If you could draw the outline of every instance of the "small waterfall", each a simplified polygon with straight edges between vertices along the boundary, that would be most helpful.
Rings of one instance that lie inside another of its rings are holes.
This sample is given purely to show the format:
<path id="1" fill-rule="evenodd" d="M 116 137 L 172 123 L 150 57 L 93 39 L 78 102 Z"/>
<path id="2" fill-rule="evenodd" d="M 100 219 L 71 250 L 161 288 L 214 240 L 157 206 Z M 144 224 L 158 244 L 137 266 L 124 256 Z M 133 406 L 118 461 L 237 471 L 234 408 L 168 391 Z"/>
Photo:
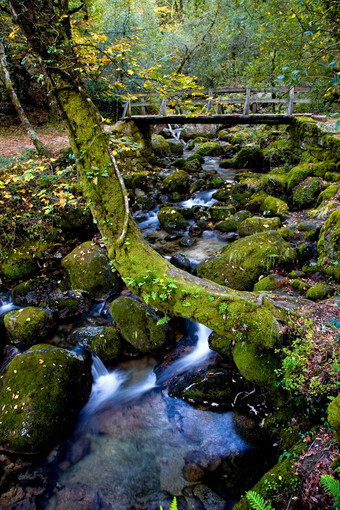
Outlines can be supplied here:
<path id="1" fill-rule="evenodd" d="M 217 201 L 216 199 L 212 198 L 213 193 L 214 193 L 218 190 L 214 189 L 213 190 L 203 191 L 197 193 L 189 199 L 180 203 L 180 205 L 184 207 L 185 208 L 191 208 L 196 205 L 210 207 Z"/>
<path id="2" fill-rule="evenodd" d="M 183 129 L 183 127 L 172 127 L 172 125 L 168 124 L 168 128 L 172 135 L 175 139 L 180 140 L 180 136 L 181 132 Z"/>
<path id="3" fill-rule="evenodd" d="M 17 309 L 20 308 L 13 304 L 11 298 L 5 299 L 7 298 L 2 298 L 4 299 L 0 299 L 0 316 L 5 314 L 15 309 Z"/>
<path id="4" fill-rule="evenodd" d="M 94 354 L 93 355 L 92 371 L 93 383 L 91 394 L 88 402 L 81 413 L 84 415 L 91 415 L 105 402 L 115 396 L 115 395 L 120 387 L 127 378 L 126 374 L 119 370 L 115 370 L 110 373 L 102 362 L 99 357 Z"/>

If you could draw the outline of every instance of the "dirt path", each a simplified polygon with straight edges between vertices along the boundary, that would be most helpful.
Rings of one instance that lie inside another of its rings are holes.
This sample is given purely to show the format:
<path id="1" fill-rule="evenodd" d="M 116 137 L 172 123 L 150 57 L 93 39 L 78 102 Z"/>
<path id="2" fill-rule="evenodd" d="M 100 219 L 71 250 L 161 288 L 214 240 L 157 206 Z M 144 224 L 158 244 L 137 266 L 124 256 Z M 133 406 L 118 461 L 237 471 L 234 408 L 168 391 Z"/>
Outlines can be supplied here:
<path id="1" fill-rule="evenodd" d="M 16 127 L 15 129 L 1 129 L 0 136 L 0 156 L 9 157 L 24 152 L 29 149 L 34 149 L 34 146 L 30 139 L 20 128 Z M 64 132 L 55 128 L 44 128 L 35 130 L 42 141 L 52 153 L 55 157 L 61 150 L 69 145 L 67 134 Z"/>

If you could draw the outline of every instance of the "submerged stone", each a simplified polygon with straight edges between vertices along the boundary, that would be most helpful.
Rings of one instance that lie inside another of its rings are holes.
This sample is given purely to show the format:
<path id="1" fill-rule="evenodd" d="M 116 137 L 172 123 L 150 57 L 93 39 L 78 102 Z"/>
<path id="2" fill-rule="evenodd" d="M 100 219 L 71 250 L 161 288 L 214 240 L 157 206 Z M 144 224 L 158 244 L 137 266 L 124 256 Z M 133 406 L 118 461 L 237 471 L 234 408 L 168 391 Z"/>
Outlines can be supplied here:
<path id="1" fill-rule="evenodd" d="M 0 397 L 2 404 L 0 411 L 0 444 L 2 448 L 17 452 L 30 453 L 44 452 L 49 450 L 64 439 L 69 432 L 75 421 L 79 412 L 89 397 L 92 381 L 90 360 L 86 360 L 80 355 L 73 352 L 48 345 L 36 345 L 13 359 L 3 371 L 0 381 Z"/>

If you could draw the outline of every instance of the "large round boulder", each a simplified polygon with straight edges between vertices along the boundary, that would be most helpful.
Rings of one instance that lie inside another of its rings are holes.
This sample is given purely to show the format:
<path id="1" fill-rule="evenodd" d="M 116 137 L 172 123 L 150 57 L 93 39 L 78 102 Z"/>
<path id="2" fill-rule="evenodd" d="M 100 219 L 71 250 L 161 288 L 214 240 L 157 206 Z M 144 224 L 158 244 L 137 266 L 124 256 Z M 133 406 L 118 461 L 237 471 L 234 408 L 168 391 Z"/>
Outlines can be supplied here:
<path id="1" fill-rule="evenodd" d="M 213 141 L 209 142 L 206 142 L 202 144 L 197 148 L 196 153 L 202 156 L 218 156 L 222 154 L 223 152 L 223 148 L 218 142 L 214 142 Z"/>
<path id="2" fill-rule="evenodd" d="M 152 135 L 152 148 L 156 156 L 164 157 L 166 156 L 170 156 L 171 152 L 171 149 L 169 144 L 167 140 L 161 135 Z"/>
<path id="3" fill-rule="evenodd" d="M 269 230 L 276 230 L 280 228 L 281 224 L 281 220 L 277 217 L 271 218 L 266 218 L 254 216 L 255 217 L 245 219 L 238 227 L 238 231 L 239 235 L 243 237 L 251 235 L 255 233 L 268 231 Z"/>
<path id="4" fill-rule="evenodd" d="M 190 177 L 188 173 L 183 170 L 177 170 L 172 173 L 163 180 L 162 187 L 165 192 L 172 192 L 177 191 L 181 193 L 186 193 L 189 189 Z"/>
<path id="5" fill-rule="evenodd" d="M 10 311 L 4 317 L 4 324 L 12 343 L 18 347 L 22 348 L 26 348 L 45 340 L 53 331 L 56 325 L 55 315 L 49 310 L 33 307 L 28 307 Z"/>
<path id="6" fill-rule="evenodd" d="M 89 241 L 83 243 L 62 259 L 62 264 L 68 274 L 71 283 L 72 289 L 82 289 L 86 291 L 92 296 L 101 299 L 105 299 L 117 291 L 119 287 L 119 280 L 115 273 L 112 272 L 109 260 L 104 250 L 95 243 Z"/>
<path id="7" fill-rule="evenodd" d="M 264 274 L 268 274 L 271 268 L 276 266 L 293 264 L 296 258 L 296 250 L 275 231 L 267 231 L 269 232 L 257 233 L 238 240 L 229 245 L 225 248 L 220 256 L 211 259 L 200 265 L 197 269 L 198 276 L 211 280 L 222 285 L 226 285 L 238 290 L 252 290 L 260 275 Z"/>
<path id="8" fill-rule="evenodd" d="M 123 338 L 138 350 L 145 353 L 151 353 L 158 352 L 167 347 L 168 341 L 167 329 L 165 325 L 157 324 L 160 318 L 151 307 L 131 297 L 120 297 L 112 302 L 110 310 L 112 316 L 114 320 L 119 327 Z"/>
<path id="9" fill-rule="evenodd" d="M 0 383 L 0 398 L 1 402 L 0 413 L 0 444 L 3 449 L 13 451 L 28 453 L 46 452 L 60 442 L 67 436 L 77 417 L 79 412 L 88 399 L 92 384 L 90 359 L 85 359 L 80 354 L 48 345 L 43 344 L 36 346 L 17 356 L 9 363 L 1 374 Z"/>
<path id="10" fill-rule="evenodd" d="M 71 336 L 71 342 L 74 344 L 78 343 L 84 347 L 90 349 L 106 364 L 108 364 L 117 362 L 122 352 L 122 339 L 115 327 L 111 326 L 89 326 L 75 329 Z"/>

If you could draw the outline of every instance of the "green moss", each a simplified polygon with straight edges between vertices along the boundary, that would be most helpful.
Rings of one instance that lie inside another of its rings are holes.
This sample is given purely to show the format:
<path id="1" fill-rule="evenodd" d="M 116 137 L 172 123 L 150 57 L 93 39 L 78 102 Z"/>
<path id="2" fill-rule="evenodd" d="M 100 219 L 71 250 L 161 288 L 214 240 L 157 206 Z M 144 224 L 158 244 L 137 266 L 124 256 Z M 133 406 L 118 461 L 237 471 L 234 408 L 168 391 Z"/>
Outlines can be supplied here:
<path id="1" fill-rule="evenodd" d="M 81 408 L 86 402 L 90 393 L 92 380 L 90 362 L 85 362 L 81 356 L 69 351 L 47 345 L 38 345 L 17 356 L 9 363 L 1 375 L 0 382 L 0 395 L 2 405 L 0 411 L 0 443 L 3 448 L 28 453 L 47 451 L 64 439 L 73 425 Z"/>
<path id="2" fill-rule="evenodd" d="M 169 144 L 167 140 L 161 135 L 152 135 L 152 148 L 156 156 L 164 157 L 166 156 L 170 156 L 171 152 L 171 149 Z"/>
<path id="3" fill-rule="evenodd" d="M 219 223 L 215 226 L 216 229 L 221 231 L 224 232 L 235 232 L 238 230 L 238 226 L 246 219 L 250 217 L 251 217 L 251 213 L 248 211 L 242 210 L 240 211 L 239 211 L 234 215 L 226 220 Z"/>
<path id="4" fill-rule="evenodd" d="M 282 238 L 276 231 L 270 231 L 268 232 L 258 233 L 236 241 L 225 248 L 220 256 L 209 260 L 200 265 L 197 270 L 199 276 L 216 282 L 222 285 L 226 283 L 233 288 L 240 290 L 251 290 L 261 274 L 267 274 L 272 267 L 282 264 L 291 264 L 295 261 L 296 251 L 286 242 Z"/>
<path id="5" fill-rule="evenodd" d="M 326 173 L 335 171 L 336 167 L 336 161 L 323 161 L 321 162 L 315 163 L 313 166 L 313 173 L 315 176 L 324 178 L 326 174 Z"/>
<path id="6" fill-rule="evenodd" d="M 37 267 L 36 262 L 31 255 L 18 251 L 14 251 L 8 256 L 7 260 L 1 263 L 0 268 L 1 274 L 10 279 L 17 280 L 26 278 L 31 276 L 37 272 Z"/>
<path id="7" fill-rule="evenodd" d="M 52 332 L 56 325 L 56 321 L 51 311 L 33 307 L 28 307 L 17 310 L 14 310 L 8 313 L 4 317 L 4 323 L 8 334 L 15 345 L 22 347 L 27 347 L 45 340 Z"/>
<path id="8" fill-rule="evenodd" d="M 306 298 L 315 301 L 317 301 L 325 299 L 331 295 L 332 293 L 332 287 L 326 284 L 322 283 L 318 283 L 309 288 L 306 294 Z"/>
<path id="9" fill-rule="evenodd" d="M 259 291 L 273 291 L 278 289 L 278 280 L 276 276 L 277 275 L 270 274 L 262 279 L 254 285 L 254 291 L 258 292 Z"/>
<path id="10" fill-rule="evenodd" d="M 181 193 L 185 193 L 189 190 L 190 178 L 189 174 L 182 170 L 177 170 L 169 175 L 163 180 L 162 187 L 165 192 L 171 192 L 176 191 Z"/>
<path id="11" fill-rule="evenodd" d="M 184 150 L 183 149 L 183 145 L 180 140 L 173 139 L 169 139 L 167 140 L 166 140 L 169 145 L 171 153 L 175 155 L 182 155 Z"/>
<path id="12" fill-rule="evenodd" d="M 318 263 L 325 273 L 335 278 L 336 281 L 340 281 L 340 266 L 339 262 L 340 258 L 340 209 L 337 210 L 332 212 L 320 231 L 320 235 L 317 247 L 319 257 L 318 258 Z"/>
<path id="13" fill-rule="evenodd" d="M 306 208 L 311 207 L 315 204 L 318 196 L 320 192 L 324 187 L 323 181 L 317 177 L 308 177 L 296 187 L 292 194 L 292 203 L 296 209 L 302 209 Z"/>
<path id="14" fill-rule="evenodd" d="M 339 182 L 340 180 L 340 173 L 338 172 L 326 172 L 324 177 L 325 177 L 326 180 L 332 182 Z"/>
<path id="15" fill-rule="evenodd" d="M 194 159 L 186 160 L 183 165 L 182 169 L 190 174 L 195 173 L 201 172 L 199 171 L 202 169 L 202 165 L 200 160 L 197 158 Z"/>
<path id="16" fill-rule="evenodd" d="M 172 207 L 162 207 L 158 213 L 158 219 L 161 226 L 166 232 L 170 232 L 185 229 L 188 223 L 185 219 L 177 210 Z"/>
<path id="17" fill-rule="evenodd" d="M 120 336 L 117 331 L 114 327 L 110 326 L 102 329 L 92 340 L 91 345 L 93 352 L 106 364 L 116 363 L 119 359 L 121 355 L 122 351 L 122 341 Z"/>
<path id="18" fill-rule="evenodd" d="M 233 359 L 239 371 L 247 380 L 272 389 L 277 382 L 276 376 L 274 370 L 279 368 L 280 364 L 278 358 L 271 352 L 267 350 L 261 349 L 254 345 L 243 342 L 238 342 L 235 346 L 233 352 Z"/>
<path id="19" fill-rule="evenodd" d="M 284 219 L 288 213 L 289 209 L 288 205 L 283 201 L 275 197 L 267 196 L 260 206 L 260 212 L 265 216 L 270 217 L 274 217 L 276 216 Z"/>
<path id="20" fill-rule="evenodd" d="M 62 259 L 62 264 L 68 275 L 73 289 L 80 289 L 84 290 L 94 297 L 99 298 L 105 298 L 117 291 L 119 287 L 119 282 L 117 276 L 112 272 L 107 255 L 103 249 L 91 241 L 88 241 L 75 248 L 71 253 Z"/>
<path id="21" fill-rule="evenodd" d="M 223 153 L 223 149 L 221 145 L 217 142 L 206 142 L 202 144 L 197 148 L 196 153 L 202 156 L 217 156 L 222 154 Z"/>
<path id="22" fill-rule="evenodd" d="M 316 206 L 319 206 L 322 202 L 326 201 L 335 196 L 338 192 L 340 188 L 340 186 L 338 185 L 332 184 L 334 185 L 329 185 L 325 190 L 320 193 L 318 197 L 316 202 Z"/>
<path id="23" fill-rule="evenodd" d="M 298 184 L 304 180 L 309 176 L 313 174 L 313 170 L 309 164 L 305 163 L 294 167 L 291 169 L 287 176 L 287 183 L 288 191 L 292 191 Z"/>
<path id="24" fill-rule="evenodd" d="M 157 325 L 158 318 L 149 306 L 148 307 L 135 299 L 128 297 L 120 297 L 112 302 L 110 310 L 113 318 L 119 327 L 122 337 L 131 344 L 138 350 L 145 353 L 150 353 L 157 352 L 165 348 L 167 343 L 166 331 L 164 325 Z"/>
<path id="25" fill-rule="evenodd" d="M 215 221 L 221 221 L 232 216 L 236 211 L 235 207 L 233 206 L 228 206 L 216 207 L 216 206 L 211 208 L 211 218 Z"/>
<path id="26" fill-rule="evenodd" d="M 305 293 L 310 287 L 310 285 L 302 280 L 295 278 L 296 279 L 292 279 L 290 283 L 291 288 L 301 293 Z"/>
<path id="27" fill-rule="evenodd" d="M 327 420 L 337 436 L 338 442 L 340 442 L 340 393 L 337 397 L 332 400 L 328 407 L 327 412 Z"/>
<path id="28" fill-rule="evenodd" d="M 261 191 L 259 192 L 253 193 L 250 198 L 246 203 L 246 207 L 251 211 L 255 212 L 259 211 L 263 203 L 266 199 L 268 196 L 265 192 Z"/>
<path id="29" fill-rule="evenodd" d="M 248 146 L 242 148 L 232 160 L 232 167 L 237 168 L 247 168 L 252 169 L 256 171 L 262 171 L 264 164 L 264 157 L 262 151 L 259 147 L 253 146 Z"/>
<path id="30" fill-rule="evenodd" d="M 253 216 L 255 217 L 245 219 L 239 226 L 238 229 L 239 235 L 243 237 L 251 235 L 255 233 L 262 232 L 269 230 L 277 230 L 281 225 L 281 220 L 278 218 L 265 218 Z"/>

